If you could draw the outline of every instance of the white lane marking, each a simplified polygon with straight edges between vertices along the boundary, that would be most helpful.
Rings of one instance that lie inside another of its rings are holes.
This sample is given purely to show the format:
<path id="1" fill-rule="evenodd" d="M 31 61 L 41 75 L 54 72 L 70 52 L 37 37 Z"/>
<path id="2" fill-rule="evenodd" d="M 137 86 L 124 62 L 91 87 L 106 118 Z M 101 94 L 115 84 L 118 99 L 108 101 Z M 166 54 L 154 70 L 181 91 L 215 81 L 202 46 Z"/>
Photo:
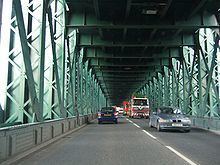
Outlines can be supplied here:
<path id="1" fill-rule="evenodd" d="M 134 122 L 128 119 L 125 120 L 127 120 L 131 123 L 135 123 Z"/>
<path id="2" fill-rule="evenodd" d="M 177 155 L 183 159 L 191 165 L 198 165 L 192 161 L 177 151 L 171 147 L 170 146 L 166 146 L 166 147 Z"/>
<path id="3" fill-rule="evenodd" d="M 169 146 L 164 146 L 173 152 L 187 162 L 191 165 L 198 165 L 192 161 L 188 158 L 183 155 L 171 147 Z M 142 131 L 152 138 L 156 140 L 157 138 L 145 130 L 142 130 Z M 125 120 L 127 120 L 134 125 L 139 128 L 141 127 L 139 126 L 132 121 L 128 119 Z"/>
<path id="4" fill-rule="evenodd" d="M 154 139 L 158 139 L 157 138 L 145 130 L 142 130 L 142 131 L 152 138 Z"/>
<path id="5" fill-rule="evenodd" d="M 140 128 L 140 126 L 134 123 L 132 124 L 134 125 L 139 128 Z"/>

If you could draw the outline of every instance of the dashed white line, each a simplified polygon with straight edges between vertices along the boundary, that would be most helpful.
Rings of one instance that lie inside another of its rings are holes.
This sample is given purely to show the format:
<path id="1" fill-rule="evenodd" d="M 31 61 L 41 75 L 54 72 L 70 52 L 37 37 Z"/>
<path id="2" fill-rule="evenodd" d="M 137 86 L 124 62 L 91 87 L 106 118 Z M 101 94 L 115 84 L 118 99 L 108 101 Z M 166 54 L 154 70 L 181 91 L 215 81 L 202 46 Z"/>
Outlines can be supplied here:
<path id="1" fill-rule="evenodd" d="M 152 138 L 154 139 L 158 139 L 157 138 L 145 130 L 142 130 L 142 131 Z M 125 120 L 127 120 L 134 125 L 139 128 L 141 128 L 141 127 L 132 121 L 128 119 Z"/>
<path id="2" fill-rule="evenodd" d="M 154 139 L 158 139 L 157 138 L 145 130 L 142 130 L 142 131 L 152 138 Z"/>
<path id="3" fill-rule="evenodd" d="M 127 120 L 131 123 L 135 123 L 134 122 L 128 119 L 125 120 Z"/>
<path id="4" fill-rule="evenodd" d="M 134 123 L 132 124 L 134 125 L 139 128 L 140 128 L 140 126 Z"/>
<path id="5" fill-rule="evenodd" d="M 166 147 L 177 155 L 183 159 L 191 165 L 198 165 L 192 161 L 177 151 L 171 147 L 170 146 L 166 146 Z"/>
<path id="6" fill-rule="evenodd" d="M 171 147 L 169 146 L 164 146 L 174 153 L 187 162 L 191 165 L 198 165 L 195 163 L 191 160 L 182 154 L 177 151 Z M 157 138 L 145 130 L 142 130 L 142 131 L 152 138 L 156 140 Z M 140 126 L 136 124 L 132 121 L 128 119 L 125 120 L 127 120 L 134 125 L 139 128 L 142 128 Z"/>

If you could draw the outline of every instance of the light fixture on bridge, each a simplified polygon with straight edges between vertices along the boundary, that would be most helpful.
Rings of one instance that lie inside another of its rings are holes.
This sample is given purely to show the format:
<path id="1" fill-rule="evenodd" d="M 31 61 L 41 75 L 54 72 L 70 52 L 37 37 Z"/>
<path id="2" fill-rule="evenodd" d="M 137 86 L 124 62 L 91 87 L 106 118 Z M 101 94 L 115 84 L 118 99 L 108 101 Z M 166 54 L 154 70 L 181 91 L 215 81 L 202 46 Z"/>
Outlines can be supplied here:
<path id="1" fill-rule="evenodd" d="M 142 14 L 149 15 L 156 15 L 158 11 L 157 9 L 143 9 L 142 12 Z"/>
<path id="2" fill-rule="evenodd" d="M 125 67 L 122 69 L 127 70 L 131 70 L 133 68 L 129 67 Z"/>

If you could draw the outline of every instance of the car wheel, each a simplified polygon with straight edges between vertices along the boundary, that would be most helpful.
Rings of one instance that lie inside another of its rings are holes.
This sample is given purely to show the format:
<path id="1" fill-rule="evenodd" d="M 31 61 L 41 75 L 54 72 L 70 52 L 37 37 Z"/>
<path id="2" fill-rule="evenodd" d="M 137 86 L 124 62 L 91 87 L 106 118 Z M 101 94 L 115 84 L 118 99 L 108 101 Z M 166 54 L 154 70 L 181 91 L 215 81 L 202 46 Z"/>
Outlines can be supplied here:
<path id="1" fill-rule="evenodd" d="M 101 124 L 101 121 L 98 121 L 98 124 Z"/>
<path id="2" fill-rule="evenodd" d="M 160 125 L 161 124 L 157 123 L 157 131 L 160 132 L 161 130 Z"/>

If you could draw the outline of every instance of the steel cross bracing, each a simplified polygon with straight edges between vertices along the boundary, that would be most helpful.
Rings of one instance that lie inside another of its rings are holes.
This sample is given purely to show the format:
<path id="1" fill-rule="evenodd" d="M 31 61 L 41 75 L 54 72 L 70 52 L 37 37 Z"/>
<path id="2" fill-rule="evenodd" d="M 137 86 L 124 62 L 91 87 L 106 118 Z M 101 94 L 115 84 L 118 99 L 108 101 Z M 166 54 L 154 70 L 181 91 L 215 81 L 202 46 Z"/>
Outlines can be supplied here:
<path id="1" fill-rule="evenodd" d="M 5 98 L 1 100 L 2 107 L 0 121 L 3 125 L 19 123 L 28 123 L 96 113 L 102 106 L 122 103 L 125 99 L 129 99 L 134 92 L 138 92 L 149 97 L 152 110 L 161 105 L 171 105 L 180 107 L 190 115 L 201 117 L 211 117 L 219 118 L 219 95 L 220 73 L 219 42 L 219 1 L 215 0 L 184 3 L 170 0 L 166 1 L 162 5 L 156 1 L 149 2 L 132 0 L 116 2 L 112 1 L 62 0 L 45 0 L 39 1 L 21 0 L 13 0 L 9 6 L 12 10 L 10 19 L 10 32 L 8 53 L 3 55 L 7 60 L 7 64 L 3 70 L 7 70 L 7 74 L 3 74 L 6 84 L 2 83 L 1 89 L 4 89 Z M 152 7 L 156 7 L 158 13 L 154 15 L 148 15 L 147 10 Z M 66 11 L 68 4 L 70 11 Z M 1 38 L 1 44 L 5 41 Z"/>
<path id="2" fill-rule="evenodd" d="M 152 101 L 151 104 L 152 108 L 154 109 L 159 106 L 164 105 L 170 105 L 180 107 L 184 110 L 187 114 L 199 117 L 212 117 L 219 118 L 220 116 L 219 105 L 220 107 L 219 92 L 219 82 L 220 78 L 219 65 L 219 47 L 219 35 L 214 31 L 210 29 L 200 29 L 197 33 L 197 37 L 198 45 L 194 49 L 189 47 L 183 47 L 183 60 L 181 61 L 172 58 L 172 68 L 163 67 L 163 72 L 159 73 L 142 88 L 138 92 L 148 95 Z"/>
<path id="3" fill-rule="evenodd" d="M 4 102 L 3 111 L 3 120 L 1 120 L 0 126 L 19 123 L 27 123 L 38 122 L 46 120 L 70 117 L 80 115 L 84 115 L 97 112 L 100 107 L 106 104 L 104 96 L 100 87 L 94 77 L 88 69 L 88 63 L 82 63 L 82 52 L 76 49 L 76 31 L 74 31 L 67 36 L 66 29 L 66 16 L 65 1 L 59 0 L 49 1 L 37 1 L 21 0 L 14 0 L 9 7 L 12 9 L 12 17 L 7 19 L 10 20 L 10 46 L 8 50 L 8 54 L 1 54 L 8 57 L 7 85 L 4 87 L 6 95 L 4 100 L 0 101 Z"/>
<path id="4" fill-rule="evenodd" d="M 134 91 L 130 87 L 123 89 L 124 85 L 119 86 L 112 83 L 112 79 L 122 84 L 125 81 L 131 83 L 137 80 L 137 87 L 145 82 L 155 76 L 157 71 L 161 71 L 164 66 L 171 67 L 173 58 L 182 61 L 183 52 L 182 50 L 184 46 L 193 47 L 196 45 L 194 33 L 201 28 L 219 28 L 219 24 L 214 14 L 218 9 L 219 2 L 215 0 L 209 1 L 186 2 L 174 1 L 164 1 L 163 5 L 157 1 L 144 1 L 138 2 L 134 0 L 116 2 L 112 0 L 108 1 L 89 1 L 83 0 L 79 1 L 75 0 L 71 1 L 66 0 L 70 9 L 68 22 L 66 26 L 69 32 L 76 29 L 79 31 L 79 39 L 76 46 L 84 50 L 84 58 L 89 61 L 88 65 L 92 69 L 106 96 L 110 96 L 113 100 L 114 104 L 120 104 L 124 99 L 128 99 Z M 173 90 L 181 89 L 182 93 L 184 92 L 184 84 L 179 85 L 175 85 Z M 178 95 L 173 95 L 170 97 L 177 98 L 180 102 L 184 100 L 182 96 Z M 155 15 L 148 14 L 147 9 L 155 9 Z M 129 77 L 128 74 L 136 74 L 136 76 Z M 124 91 L 120 92 L 116 88 L 120 88 Z M 143 73 L 144 76 L 138 73 Z M 112 74 L 117 76 L 112 77 Z M 174 75 L 178 73 L 173 72 Z M 177 77 L 181 80 L 183 78 Z"/>

